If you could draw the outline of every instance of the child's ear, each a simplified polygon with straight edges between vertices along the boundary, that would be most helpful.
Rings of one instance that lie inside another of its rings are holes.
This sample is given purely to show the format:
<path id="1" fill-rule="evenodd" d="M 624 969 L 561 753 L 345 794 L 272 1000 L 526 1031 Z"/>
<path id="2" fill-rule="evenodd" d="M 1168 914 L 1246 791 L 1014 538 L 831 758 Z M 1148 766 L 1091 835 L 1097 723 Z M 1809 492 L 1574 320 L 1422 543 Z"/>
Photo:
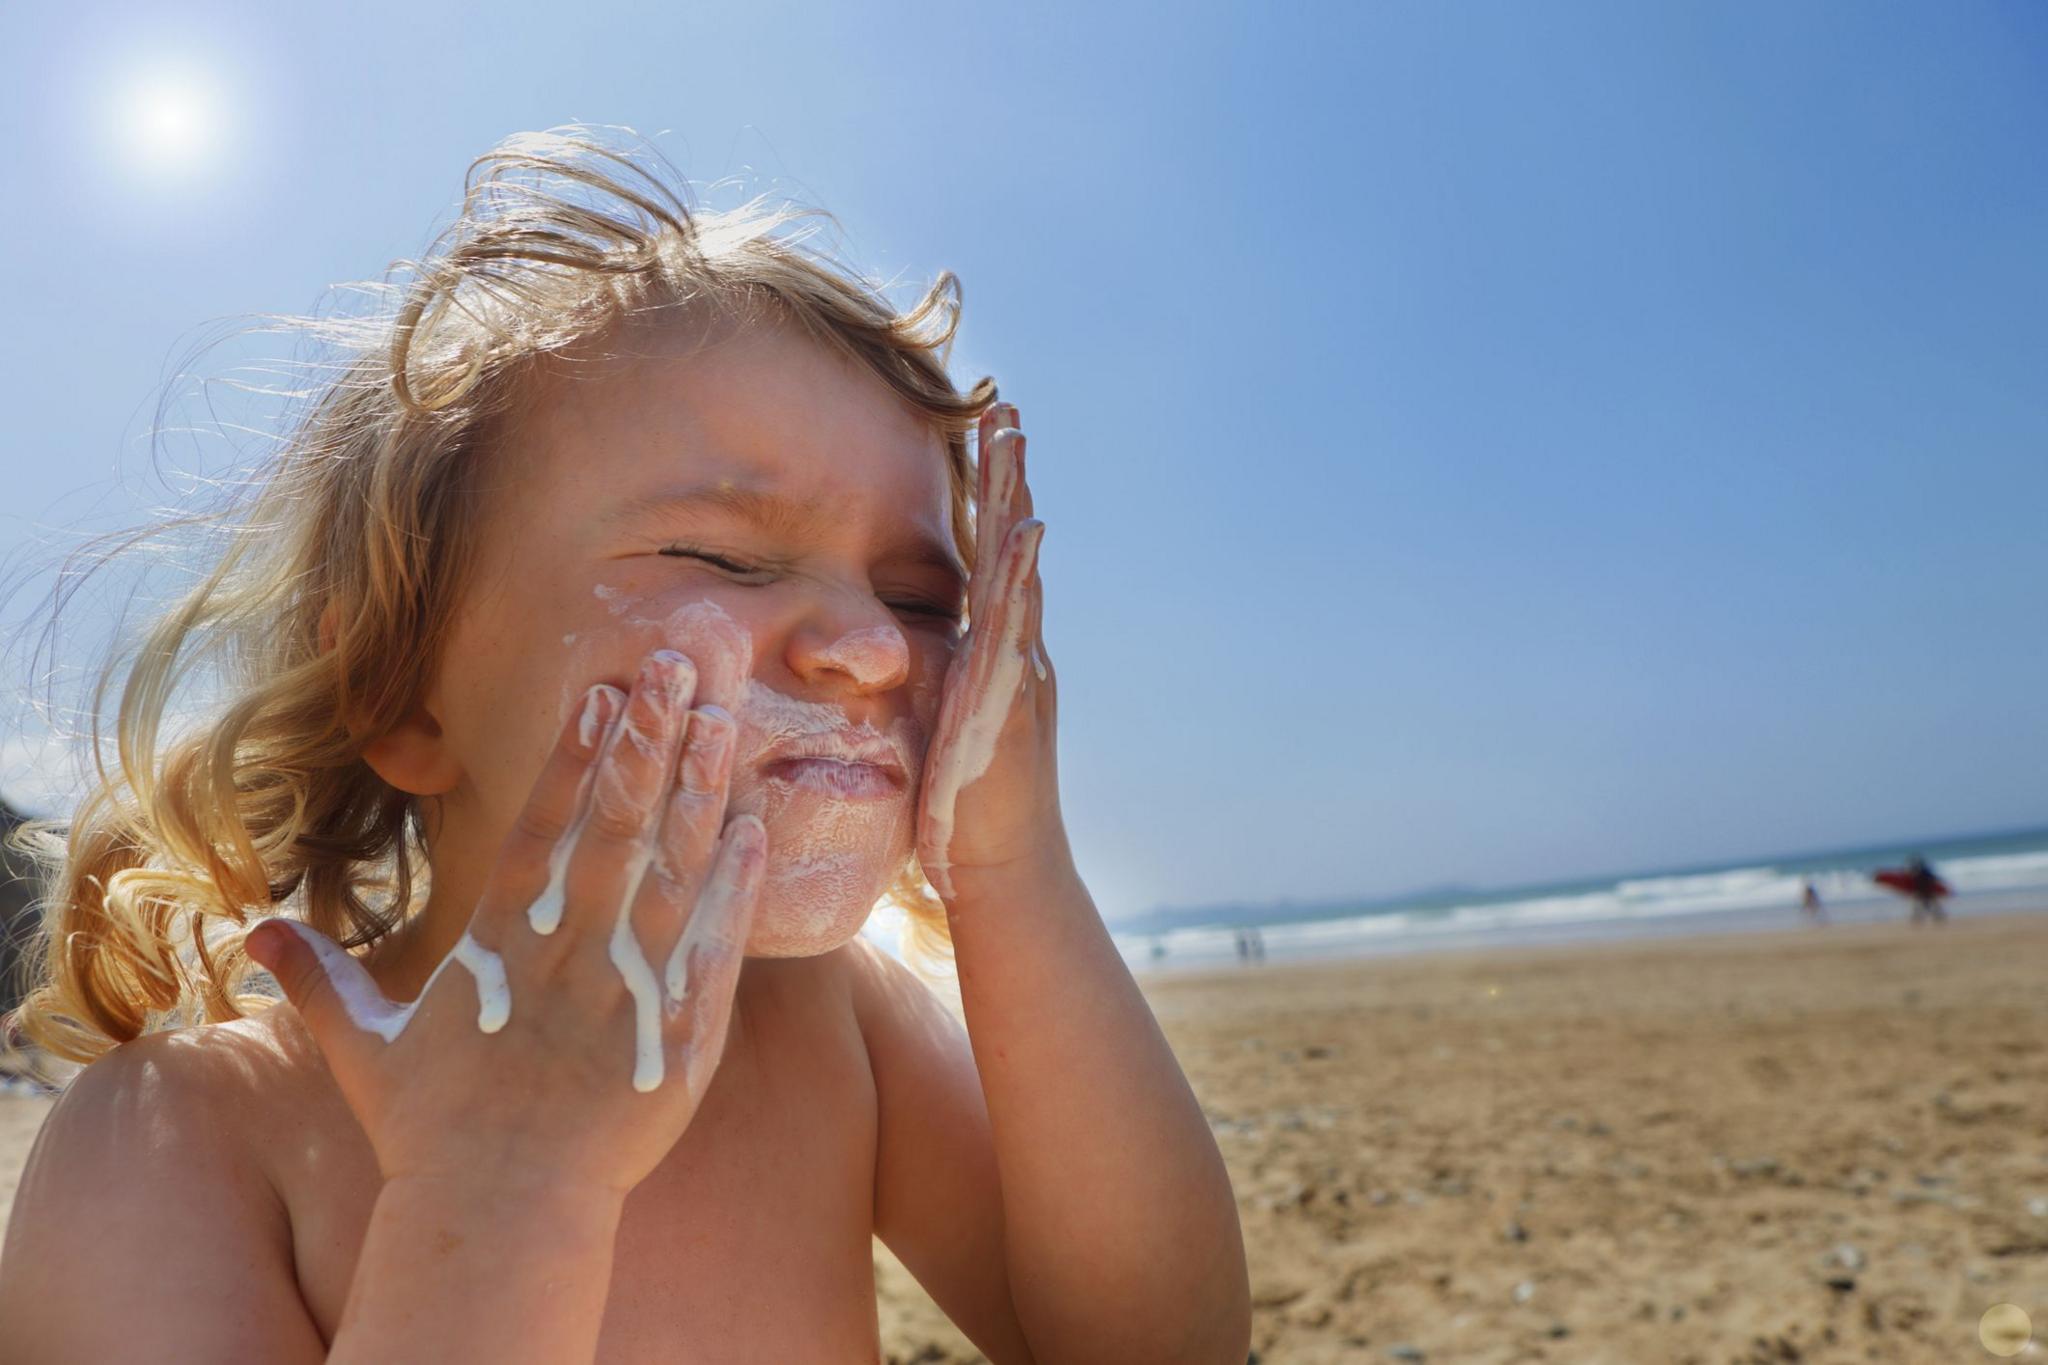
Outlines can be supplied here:
<path id="1" fill-rule="evenodd" d="M 361 757 L 389 786 L 416 796 L 436 796 L 452 790 L 460 780 L 462 770 L 448 749 L 442 728 L 423 703 L 415 707 L 395 728 L 365 746 Z"/>
<path id="2" fill-rule="evenodd" d="M 415 707 L 397 727 L 363 747 L 362 759 L 388 784 L 397 789 L 418 796 L 440 795 L 454 788 L 462 772 L 446 749 L 441 727 L 424 703 Z M 322 655 L 335 648 L 339 603 L 331 603 L 323 610 L 318 623 L 318 647 Z"/>

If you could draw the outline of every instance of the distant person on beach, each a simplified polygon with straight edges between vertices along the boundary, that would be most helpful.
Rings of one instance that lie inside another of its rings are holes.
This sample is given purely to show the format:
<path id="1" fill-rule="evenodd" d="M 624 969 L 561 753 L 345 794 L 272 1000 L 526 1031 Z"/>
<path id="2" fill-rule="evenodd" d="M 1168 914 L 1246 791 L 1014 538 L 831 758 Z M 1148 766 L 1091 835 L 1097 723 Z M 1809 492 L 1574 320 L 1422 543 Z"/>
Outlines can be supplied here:
<path id="1" fill-rule="evenodd" d="M 313 335 L 343 348 L 256 469 L 201 518 L 220 557 L 98 679 L 120 710 L 80 738 L 120 763 L 75 811 L 34 831 L 49 880 L 37 983 L 17 1017 L 45 1052 L 86 1064 L 48 1116 L 22 1177 L 0 1262 L 0 1356 L 9 1361 L 876 1361 L 873 1239 L 879 1236 L 990 1360 L 1246 1360 L 1251 1302 L 1237 1201 L 1208 1121 L 1075 869 L 1056 784 L 1055 696 L 1020 415 L 986 376 L 961 393 L 945 367 L 961 304 L 949 272 L 909 312 L 785 226 L 816 211 L 692 211 L 653 161 L 579 129 L 517 136 L 473 165 L 462 213 L 376 316 L 322 317 Z M 955 962 L 965 1026 L 924 978 L 858 934 L 884 897 L 906 910 L 912 960 Z M 997 162 L 983 212 L 1001 213 L 1013 192 Z"/>
<path id="2" fill-rule="evenodd" d="M 1929 862 L 1921 855 L 1915 854 L 1908 864 L 1911 880 L 1910 897 L 1914 903 L 1909 923 L 1918 924 L 1924 920 L 1930 923 L 1943 923 L 1947 916 L 1941 900 L 1947 893 L 1946 886 Z"/>
<path id="3" fill-rule="evenodd" d="M 1823 925 L 1826 921 L 1822 899 L 1815 883 L 1809 878 L 1804 885 L 1802 900 L 1802 913 L 1810 922 Z"/>

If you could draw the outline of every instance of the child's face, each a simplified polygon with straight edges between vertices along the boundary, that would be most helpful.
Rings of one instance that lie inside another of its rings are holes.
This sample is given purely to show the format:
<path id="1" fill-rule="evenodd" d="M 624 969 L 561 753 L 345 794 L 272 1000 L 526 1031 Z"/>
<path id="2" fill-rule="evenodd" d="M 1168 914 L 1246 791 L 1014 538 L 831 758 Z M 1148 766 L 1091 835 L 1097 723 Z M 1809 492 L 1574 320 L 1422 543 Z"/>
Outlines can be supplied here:
<path id="1" fill-rule="evenodd" d="M 541 379 L 488 469 L 479 559 L 428 703 L 459 777 L 443 801 L 443 844 L 453 856 L 494 857 L 572 706 L 597 681 L 628 689 L 644 656 L 665 645 L 688 653 L 701 671 L 700 695 L 723 696 L 741 725 L 729 809 L 759 813 L 767 828 L 771 861 L 747 951 L 758 956 L 816 955 L 852 938 L 911 850 L 918 779 L 964 602 L 965 575 L 954 546 L 944 441 L 881 380 L 791 329 L 759 323 L 707 333 L 688 323 L 636 329 L 616 347 L 631 359 L 574 362 Z"/>

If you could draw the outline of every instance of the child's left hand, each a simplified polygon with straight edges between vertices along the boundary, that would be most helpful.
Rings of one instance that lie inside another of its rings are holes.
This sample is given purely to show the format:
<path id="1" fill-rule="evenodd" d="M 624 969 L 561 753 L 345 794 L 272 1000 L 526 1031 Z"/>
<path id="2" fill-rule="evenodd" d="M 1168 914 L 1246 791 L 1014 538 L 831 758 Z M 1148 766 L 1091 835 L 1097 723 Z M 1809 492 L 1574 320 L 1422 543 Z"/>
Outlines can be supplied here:
<path id="1" fill-rule="evenodd" d="M 1041 638 L 1042 584 L 1036 568 L 1045 524 L 1034 517 L 1024 466 L 1025 442 L 1015 405 L 998 402 L 980 417 L 976 564 L 968 588 L 970 628 L 949 665 L 934 735 L 925 763 L 917 822 L 917 849 L 925 873 L 949 908 L 978 899 L 980 892 L 1017 879 L 1032 880 L 1071 865 L 1058 801 L 1055 740 L 1056 686 Z"/>

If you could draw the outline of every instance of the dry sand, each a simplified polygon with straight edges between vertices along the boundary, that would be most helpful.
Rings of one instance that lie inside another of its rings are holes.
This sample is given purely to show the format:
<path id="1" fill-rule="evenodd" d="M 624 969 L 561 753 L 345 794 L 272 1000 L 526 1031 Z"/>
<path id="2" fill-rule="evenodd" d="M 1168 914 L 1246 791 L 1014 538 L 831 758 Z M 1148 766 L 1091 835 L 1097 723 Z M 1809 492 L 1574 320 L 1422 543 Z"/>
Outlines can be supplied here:
<path id="1" fill-rule="evenodd" d="M 2048 1340 L 2048 915 L 1955 921 L 1939 932 L 1888 926 L 1238 971 L 1195 979 L 1147 981 L 1146 991 L 1207 1111 L 1237 1188 L 1255 1296 L 1254 1342 L 1260 1362 L 1989 1362 L 1978 1321 L 1993 1304 L 2018 1304 Z M 980 1360 L 883 1257 L 883 1339 L 892 1362 Z"/>
<path id="2" fill-rule="evenodd" d="M 1248 970 L 1146 983 L 1147 993 L 1207 1110 L 1238 1190 L 1256 1300 L 1254 1339 L 1259 1361 L 1603 1362 L 1988 1361 L 1978 1321 L 1993 1304 L 2017 1303 L 2048 1333 L 2048 915 L 1958 921 L 1937 932 L 1883 927 Z M 892 1363 L 981 1360 L 879 1248 L 884 1353 Z M 0 1097 L 0 1209 L 44 1105 Z"/>

